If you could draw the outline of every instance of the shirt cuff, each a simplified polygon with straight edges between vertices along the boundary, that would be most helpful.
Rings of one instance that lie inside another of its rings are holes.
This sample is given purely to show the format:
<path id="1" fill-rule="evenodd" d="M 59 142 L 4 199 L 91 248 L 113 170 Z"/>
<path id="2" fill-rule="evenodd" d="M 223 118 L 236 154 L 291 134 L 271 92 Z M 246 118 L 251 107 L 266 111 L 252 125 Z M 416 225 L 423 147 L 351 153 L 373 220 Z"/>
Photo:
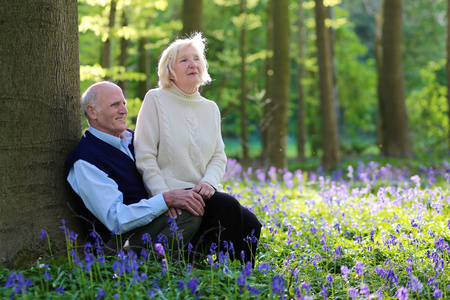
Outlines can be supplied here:
<path id="1" fill-rule="evenodd" d="M 153 201 L 152 202 L 155 206 L 155 211 L 158 212 L 158 216 L 168 210 L 165 200 L 162 193 L 160 193 L 150 198 L 149 201 Z"/>

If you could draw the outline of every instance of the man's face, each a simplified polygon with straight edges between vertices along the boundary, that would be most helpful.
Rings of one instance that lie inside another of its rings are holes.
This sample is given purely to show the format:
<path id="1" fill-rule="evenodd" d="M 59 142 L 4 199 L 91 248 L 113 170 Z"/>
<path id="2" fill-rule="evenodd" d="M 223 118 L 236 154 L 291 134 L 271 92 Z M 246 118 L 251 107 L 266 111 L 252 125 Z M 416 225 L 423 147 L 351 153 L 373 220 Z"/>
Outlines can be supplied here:
<path id="1" fill-rule="evenodd" d="M 117 86 L 113 84 L 106 84 L 98 88 L 97 99 L 95 107 L 89 107 L 90 125 L 101 131 L 118 137 L 128 128 L 127 126 L 126 119 L 128 111 L 126 107 L 126 100 L 121 89 Z"/>

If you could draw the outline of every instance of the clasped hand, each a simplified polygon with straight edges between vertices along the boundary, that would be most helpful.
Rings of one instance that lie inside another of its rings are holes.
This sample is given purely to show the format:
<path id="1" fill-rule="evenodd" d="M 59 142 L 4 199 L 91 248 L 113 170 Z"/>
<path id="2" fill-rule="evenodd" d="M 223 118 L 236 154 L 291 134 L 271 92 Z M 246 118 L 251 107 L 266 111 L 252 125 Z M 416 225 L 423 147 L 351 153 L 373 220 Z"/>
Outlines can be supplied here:
<path id="1" fill-rule="evenodd" d="M 198 183 L 195 187 L 190 190 L 174 190 L 163 194 L 164 198 L 169 209 L 165 213 L 166 216 L 176 219 L 182 212 L 182 210 L 185 210 L 196 216 L 203 216 L 204 212 L 204 208 L 205 204 L 204 201 L 212 197 L 215 193 L 215 189 L 208 183 L 203 181 Z"/>

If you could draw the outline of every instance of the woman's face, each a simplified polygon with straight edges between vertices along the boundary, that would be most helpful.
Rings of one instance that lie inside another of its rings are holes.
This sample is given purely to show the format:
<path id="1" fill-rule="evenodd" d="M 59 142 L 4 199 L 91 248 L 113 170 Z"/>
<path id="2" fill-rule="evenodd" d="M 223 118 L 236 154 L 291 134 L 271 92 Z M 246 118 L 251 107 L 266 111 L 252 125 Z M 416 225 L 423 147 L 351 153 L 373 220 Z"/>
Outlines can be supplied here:
<path id="1" fill-rule="evenodd" d="M 201 83 L 202 61 L 200 55 L 197 50 L 194 46 L 190 45 L 178 51 L 177 56 L 173 65 L 174 75 L 171 71 L 170 77 L 180 90 L 186 93 L 190 94 L 196 92 L 198 87 Z"/>

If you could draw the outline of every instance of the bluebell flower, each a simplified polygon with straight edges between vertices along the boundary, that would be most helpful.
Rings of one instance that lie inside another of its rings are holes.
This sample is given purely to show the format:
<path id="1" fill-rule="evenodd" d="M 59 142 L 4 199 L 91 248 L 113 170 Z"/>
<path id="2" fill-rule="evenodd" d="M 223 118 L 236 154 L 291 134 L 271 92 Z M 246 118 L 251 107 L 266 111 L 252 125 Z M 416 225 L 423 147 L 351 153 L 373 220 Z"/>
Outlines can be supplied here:
<path id="1" fill-rule="evenodd" d="M 283 276 L 279 275 L 273 276 L 271 284 L 273 292 L 281 296 L 283 294 L 285 286 L 284 285 L 284 280 Z"/>
<path id="2" fill-rule="evenodd" d="M 407 300 L 408 298 L 408 291 L 405 287 L 401 287 L 396 291 L 395 296 L 400 300 Z"/>
<path id="3" fill-rule="evenodd" d="M 351 299 L 354 300 L 359 296 L 359 291 L 356 289 L 352 287 L 351 286 L 348 290 L 348 294 Z"/>
<path id="4" fill-rule="evenodd" d="M 101 289 L 99 289 L 97 294 L 96 299 L 102 299 L 106 293 L 105 290 Z"/>
<path id="5" fill-rule="evenodd" d="M 321 295 L 324 299 L 328 299 L 328 291 L 326 287 L 327 286 L 325 286 L 321 284 L 321 292 L 320 290 L 319 295 Z"/>
<path id="6" fill-rule="evenodd" d="M 242 274 L 238 276 L 236 280 L 237 283 L 241 286 L 245 286 L 246 284 L 246 280 L 245 276 L 243 276 Z"/>
<path id="7" fill-rule="evenodd" d="M 195 277 L 193 278 L 188 281 L 186 286 L 191 290 L 191 294 L 193 294 L 197 291 L 198 281 L 197 277 Z"/>
<path id="8" fill-rule="evenodd" d="M 164 255 L 164 246 L 160 243 L 156 243 L 154 247 L 155 247 L 156 254 L 157 253 L 161 255 Z"/>
<path id="9" fill-rule="evenodd" d="M 346 279 L 347 277 L 351 271 L 350 270 L 346 265 L 342 265 L 341 268 L 341 272 L 344 276 Z"/>
<path id="10" fill-rule="evenodd" d="M 259 295 L 259 290 L 255 287 L 247 286 L 247 288 L 251 294 L 258 295 Z"/>
<path id="11" fill-rule="evenodd" d="M 271 266 L 269 263 L 262 263 L 258 265 L 257 269 L 258 271 L 262 271 L 263 276 L 264 275 L 267 275 L 269 270 L 270 270 Z"/>
<path id="12" fill-rule="evenodd" d="M 183 280 L 178 280 L 177 282 L 178 286 L 181 291 L 184 291 L 185 287 L 185 284 Z"/>
<path id="13" fill-rule="evenodd" d="M 370 293 L 369 286 L 366 284 L 364 282 L 361 286 L 360 291 L 361 294 L 365 296 L 366 299 L 370 298 Z"/>
<path id="14" fill-rule="evenodd" d="M 334 279 L 332 275 L 331 274 L 327 274 L 326 278 L 328 282 L 328 285 L 330 288 Z"/>
<path id="15" fill-rule="evenodd" d="M 437 299 L 443 298 L 442 297 L 442 293 L 440 289 L 435 285 L 434 287 L 433 296 Z"/>
<path id="16" fill-rule="evenodd" d="M 42 239 L 47 237 L 47 234 L 45 230 L 43 229 L 42 229 L 40 234 L 40 238 Z"/>
<path id="17" fill-rule="evenodd" d="M 52 279 L 52 275 L 48 273 L 48 270 L 45 270 L 44 275 L 44 280 L 47 281 L 51 280 Z"/>
<path id="18" fill-rule="evenodd" d="M 412 275 L 410 279 L 411 287 L 412 291 L 417 292 L 420 294 L 423 288 L 423 284 L 420 281 L 416 276 Z"/>
<path id="19" fill-rule="evenodd" d="M 361 276 L 362 274 L 363 276 L 363 271 L 364 263 L 362 262 L 358 262 L 360 261 L 356 262 L 355 266 L 355 270 L 357 274 Z"/>

